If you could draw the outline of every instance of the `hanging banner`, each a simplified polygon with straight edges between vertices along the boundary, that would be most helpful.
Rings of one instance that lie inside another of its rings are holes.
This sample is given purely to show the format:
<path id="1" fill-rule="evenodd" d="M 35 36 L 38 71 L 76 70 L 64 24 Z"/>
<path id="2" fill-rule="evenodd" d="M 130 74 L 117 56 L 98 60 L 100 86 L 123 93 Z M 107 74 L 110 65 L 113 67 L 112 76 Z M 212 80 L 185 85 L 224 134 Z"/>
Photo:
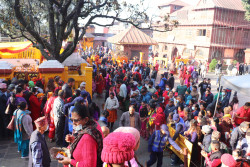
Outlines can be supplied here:
<path id="1" fill-rule="evenodd" d="M 26 50 L 33 45 L 32 44 L 31 42 L 9 42 L 7 43 L 0 43 L 0 52 L 5 53 L 10 53 L 15 54 L 13 53 L 18 53 L 22 52 Z"/>

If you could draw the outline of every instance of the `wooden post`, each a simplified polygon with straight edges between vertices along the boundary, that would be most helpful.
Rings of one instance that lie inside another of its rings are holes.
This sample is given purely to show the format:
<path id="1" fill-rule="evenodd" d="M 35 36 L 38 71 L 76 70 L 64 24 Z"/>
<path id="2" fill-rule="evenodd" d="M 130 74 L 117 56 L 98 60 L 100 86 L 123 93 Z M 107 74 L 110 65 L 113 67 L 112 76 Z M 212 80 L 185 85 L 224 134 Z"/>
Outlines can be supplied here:
<path id="1" fill-rule="evenodd" d="M 62 80 L 65 81 L 66 84 L 68 79 L 69 78 L 68 75 L 68 67 L 66 66 L 65 65 L 64 70 L 62 76 Z"/>
<path id="2" fill-rule="evenodd" d="M 91 67 L 85 67 L 85 76 L 86 88 L 85 88 L 87 92 L 89 92 L 92 98 L 92 82 L 93 68 Z"/>
<path id="3" fill-rule="evenodd" d="M 140 52 L 140 63 L 143 64 L 143 62 L 144 52 Z"/>
<path id="4" fill-rule="evenodd" d="M 184 167 L 188 167 L 188 163 L 187 154 L 187 148 L 184 148 L 183 152 L 184 150 Z"/>

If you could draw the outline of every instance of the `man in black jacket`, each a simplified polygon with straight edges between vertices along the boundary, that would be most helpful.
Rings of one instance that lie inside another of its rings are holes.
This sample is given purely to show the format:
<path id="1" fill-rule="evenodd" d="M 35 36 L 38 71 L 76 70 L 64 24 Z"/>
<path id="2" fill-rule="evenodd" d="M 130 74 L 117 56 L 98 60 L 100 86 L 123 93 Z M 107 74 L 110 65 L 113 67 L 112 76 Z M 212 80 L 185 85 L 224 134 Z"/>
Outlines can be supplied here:
<path id="1" fill-rule="evenodd" d="M 223 89 L 221 95 L 220 99 L 219 100 L 221 103 L 222 110 L 223 109 L 229 105 L 229 95 L 228 97 L 226 89 Z"/>
<path id="2" fill-rule="evenodd" d="M 207 81 L 206 83 L 206 78 L 203 78 L 203 82 L 202 82 L 197 86 L 200 87 L 201 98 L 202 98 L 208 86 Z"/>
<path id="3" fill-rule="evenodd" d="M 69 78 L 68 81 L 68 83 L 66 83 L 63 85 L 62 90 L 64 90 L 65 94 L 66 94 L 65 97 L 66 99 L 70 97 L 72 97 L 72 87 L 74 86 L 75 82 L 76 81 L 72 78 Z"/>
<path id="4" fill-rule="evenodd" d="M 175 79 L 172 73 L 170 73 L 170 78 L 169 76 L 168 83 L 171 91 L 174 87 Z"/>
<path id="5" fill-rule="evenodd" d="M 151 74 L 151 80 L 152 80 L 154 85 L 152 86 L 155 86 L 155 82 L 157 75 L 157 71 L 154 67 L 154 69 Z"/>
<path id="6" fill-rule="evenodd" d="M 172 97 L 169 101 L 169 102 L 166 106 L 164 111 L 165 113 L 166 119 L 168 117 L 170 113 L 174 112 L 176 109 L 175 105 L 174 104 L 174 100 Z"/>
<path id="7" fill-rule="evenodd" d="M 202 97 L 201 102 L 202 105 L 203 103 L 204 107 L 206 107 L 213 102 L 213 94 L 208 90 L 207 89 L 205 93 Z"/>

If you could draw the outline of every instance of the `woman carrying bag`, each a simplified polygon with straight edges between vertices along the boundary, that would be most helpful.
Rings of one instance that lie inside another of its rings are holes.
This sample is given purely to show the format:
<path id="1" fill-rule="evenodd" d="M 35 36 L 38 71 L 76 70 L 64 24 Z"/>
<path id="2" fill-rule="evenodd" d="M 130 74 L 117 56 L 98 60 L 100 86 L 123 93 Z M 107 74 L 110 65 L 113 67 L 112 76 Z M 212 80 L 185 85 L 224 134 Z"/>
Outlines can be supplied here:
<path id="1" fill-rule="evenodd" d="M 28 158 L 29 148 L 29 139 L 33 131 L 32 120 L 29 114 L 30 114 L 30 111 L 27 110 L 28 107 L 26 102 L 20 102 L 17 107 L 18 109 L 14 111 L 14 115 L 13 113 L 14 119 L 14 142 L 18 144 L 18 151 L 21 151 L 21 158 Z"/>

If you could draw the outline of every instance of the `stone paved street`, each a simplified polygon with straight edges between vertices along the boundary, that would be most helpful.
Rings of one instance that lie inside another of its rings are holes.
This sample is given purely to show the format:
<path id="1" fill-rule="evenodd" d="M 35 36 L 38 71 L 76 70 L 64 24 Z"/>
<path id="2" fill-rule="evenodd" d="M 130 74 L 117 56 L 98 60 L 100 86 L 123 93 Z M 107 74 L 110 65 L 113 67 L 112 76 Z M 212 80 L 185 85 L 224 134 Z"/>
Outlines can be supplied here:
<path id="1" fill-rule="evenodd" d="M 13 142 L 13 138 L 9 138 L 11 139 L 0 140 L 0 167 L 27 167 L 28 165 L 28 159 L 22 159 L 19 157 L 21 157 L 20 153 L 17 152 L 17 145 Z M 147 142 L 143 139 L 141 139 L 141 144 L 139 149 L 136 153 L 138 158 L 140 162 L 144 165 L 147 160 L 149 159 L 149 154 L 147 150 Z M 217 88 L 216 83 L 217 78 L 214 74 L 210 73 L 207 76 L 207 78 L 211 78 L 212 82 L 212 93 L 215 93 Z M 249 96 L 245 96 L 238 94 L 238 95 L 241 107 L 246 101 L 250 101 L 250 97 Z M 170 162 L 169 153 L 165 153 L 163 164 L 164 164 L 163 167 L 170 166 Z M 98 105 L 101 109 L 102 104 L 104 104 L 104 98 L 99 98 L 94 95 L 93 99 Z M 58 164 L 57 161 L 53 160 L 51 164 L 51 167 L 60 167 L 63 165 Z M 47 142 L 47 143 L 50 148 L 54 146 L 55 144 L 56 143 L 51 143 Z M 179 83 L 179 81 L 176 76 L 176 81 L 175 88 Z M 118 126 L 118 121 L 116 121 L 114 127 L 115 128 L 119 127 Z M 120 110 L 118 113 L 118 117 L 119 119 L 122 113 Z M 157 78 L 158 83 L 159 82 L 159 78 Z M 159 72 L 162 73 L 163 71 Z"/>

